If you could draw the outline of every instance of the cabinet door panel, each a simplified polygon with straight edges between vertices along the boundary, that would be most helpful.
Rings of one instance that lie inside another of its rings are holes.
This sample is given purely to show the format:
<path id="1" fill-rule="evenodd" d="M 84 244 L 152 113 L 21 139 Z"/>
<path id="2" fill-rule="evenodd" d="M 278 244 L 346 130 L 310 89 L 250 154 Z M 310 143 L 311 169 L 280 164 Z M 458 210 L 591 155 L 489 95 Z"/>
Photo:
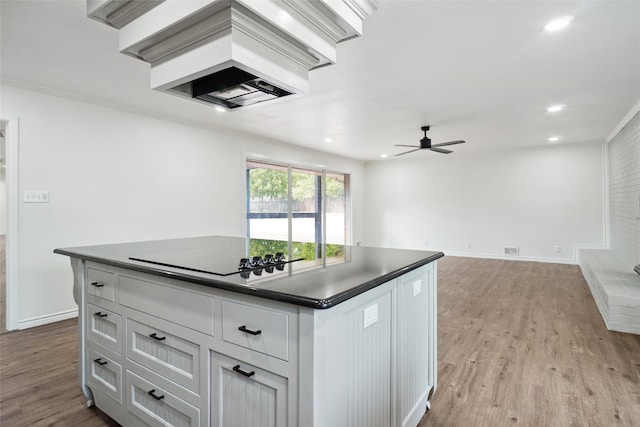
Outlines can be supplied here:
<path id="1" fill-rule="evenodd" d="M 88 349 L 88 357 L 87 361 L 88 367 L 88 383 L 100 389 L 116 401 L 122 404 L 122 366 L 118 363 L 102 354 L 92 349 Z"/>
<path id="2" fill-rule="evenodd" d="M 212 352 L 212 411 L 211 418 L 212 426 L 225 427 L 282 427 L 287 426 L 288 386 L 287 379 L 245 363 L 214 352 Z"/>
<path id="3" fill-rule="evenodd" d="M 199 345 L 168 333 L 160 329 L 143 324 L 129 318 L 127 322 L 128 339 L 127 348 L 127 358 L 133 360 L 146 367 L 196 393 L 200 393 L 200 349 Z"/>
<path id="4" fill-rule="evenodd" d="M 127 404 L 129 411 L 148 424 L 152 426 L 196 427 L 200 425 L 200 413 L 199 409 L 180 399 L 167 391 L 127 370 Z"/>
<path id="5" fill-rule="evenodd" d="M 86 316 L 88 328 L 88 338 L 92 341 L 100 344 L 114 351 L 119 354 L 122 354 L 122 316 L 100 307 L 88 304 Z"/>

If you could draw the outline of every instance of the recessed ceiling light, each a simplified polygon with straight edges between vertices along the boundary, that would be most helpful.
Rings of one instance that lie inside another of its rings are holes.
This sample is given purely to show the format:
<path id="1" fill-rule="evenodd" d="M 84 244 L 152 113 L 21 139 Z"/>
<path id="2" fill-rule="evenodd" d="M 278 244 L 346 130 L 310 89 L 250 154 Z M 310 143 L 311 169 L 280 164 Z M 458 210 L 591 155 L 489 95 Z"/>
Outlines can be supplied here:
<path id="1" fill-rule="evenodd" d="M 547 108 L 547 111 L 550 112 L 558 112 L 562 110 L 565 106 L 561 104 L 556 104 L 558 105 L 553 105 Z"/>
<path id="2" fill-rule="evenodd" d="M 557 136 L 551 136 L 553 137 L 549 137 L 548 140 L 550 142 L 555 142 L 559 141 L 560 138 Z"/>
<path id="3" fill-rule="evenodd" d="M 215 109 L 218 112 L 224 112 L 227 110 L 224 107 L 220 106 L 216 106 Z"/>
<path id="4" fill-rule="evenodd" d="M 323 140 L 327 143 L 329 143 L 333 142 L 333 138 L 329 137 L 328 137 Z"/>
<path id="5" fill-rule="evenodd" d="M 554 32 L 562 29 L 566 27 L 572 22 L 573 18 L 573 16 L 564 16 L 548 23 L 544 28 L 546 31 L 550 32 Z"/>
<path id="6" fill-rule="evenodd" d="M 382 158 L 386 158 L 389 156 L 386 154 L 381 154 L 380 158 L 381 157 Z"/>

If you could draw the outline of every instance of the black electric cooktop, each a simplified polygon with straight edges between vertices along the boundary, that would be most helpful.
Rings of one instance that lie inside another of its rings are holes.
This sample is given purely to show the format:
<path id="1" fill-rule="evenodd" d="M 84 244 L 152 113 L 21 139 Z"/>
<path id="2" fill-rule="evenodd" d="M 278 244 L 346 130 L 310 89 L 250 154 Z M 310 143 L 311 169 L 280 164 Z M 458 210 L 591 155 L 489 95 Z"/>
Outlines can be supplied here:
<path id="1" fill-rule="evenodd" d="M 219 276 L 227 276 L 238 274 L 247 279 L 250 275 L 261 276 L 263 272 L 270 273 L 277 271 L 284 271 L 286 266 L 291 263 L 304 260 L 301 258 L 288 260 L 283 252 L 267 253 L 250 257 L 242 254 L 242 251 L 234 251 L 222 253 L 214 247 L 205 247 L 198 250 L 183 250 L 167 252 L 154 253 L 129 258 L 130 260 L 190 271 L 211 274 Z"/>

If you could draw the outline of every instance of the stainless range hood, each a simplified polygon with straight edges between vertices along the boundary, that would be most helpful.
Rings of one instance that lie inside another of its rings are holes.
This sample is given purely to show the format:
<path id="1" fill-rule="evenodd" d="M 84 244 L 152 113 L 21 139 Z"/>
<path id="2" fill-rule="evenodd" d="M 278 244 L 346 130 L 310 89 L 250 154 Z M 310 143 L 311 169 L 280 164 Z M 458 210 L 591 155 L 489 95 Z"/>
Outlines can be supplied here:
<path id="1" fill-rule="evenodd" d="M 241 107 L 278 98 L 293 94 L 285 89 L 280 88 L 266 80 L 235 67 L 231 67 L 198 79 L 191 82 L 192 96 L 202 101 L 222 106 L 230 110 Z"/>
<path id="2" fill-rule="evenodd" d="M 151 64 L 151 88 L 233 111 L 253 105 L 308 93 L 308 74 L 310 70 L 336 62 L 336 43 L 361 35 L 363 21 L 377 8 L 377 0 L 154 0 L 146 3 L 146 10 L 141 10 L 139 1 L 127 0 L 88 0 L 88 16 L 119 29 L 120 52 Z"/>

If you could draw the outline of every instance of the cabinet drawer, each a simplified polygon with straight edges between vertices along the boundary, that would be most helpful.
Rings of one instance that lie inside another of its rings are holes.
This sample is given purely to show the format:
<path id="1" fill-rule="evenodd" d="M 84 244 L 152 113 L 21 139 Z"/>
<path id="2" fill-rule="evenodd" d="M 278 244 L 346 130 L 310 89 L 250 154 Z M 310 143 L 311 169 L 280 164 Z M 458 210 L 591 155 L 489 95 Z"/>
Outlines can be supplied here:
<path id="1" fill-rule="evenodd" d="M 127 347 L 127 358 L 196 393 L 200 394 L 200 346 L 194 343 L 161 330 L 128 318 L 127 325 L 128 342 Z"/>
<path id="2" fill-rule="evenodd" d="M 92 267 L 87 267 L 87 284 L 88 294 L 113 302 L 115 297 L 115 287 L 116 277 L 113 273 Z"/>
<path id="3" fill-rule="evenodd" d="M 122 366 L 113 360 L 92 349 L 88 349 L 88 357 L 87 362 L 88 380 L 89 384 L 101 390 L 119 403 L 122 403 Z"/>
<path id="4" fill-rule="evenodd" d="M 154 384 L 127 370 L 127 406 L 129 411 L 146 423 L 152 426 L 196 427 L 200 425 L 200 413 L 199 409 Z"/>
<path id="5" fill-rule="evenodd" d="M 288 360 L 288 314 L 282 312 L 264 309 L 234 302 L 225 300 L 222 305 L 223 317 L 223 340 L 284 360 Z"/>
<path id="6" fill-rule="evenodd" d="M 120 275 L 119 280 L 119 299 L 121 304 L 135 309 L 139 311 L 153 315 L 207 334 L 213 336 L 213 298 L 205 295 L 195 293 L 156 283 Z"/>
<path id="7" fill-rule="evenodd" d="M 87 320 L 88 336 L 89 340 L 102 345 L 110 349 L 119 354 L 122 354 L 122 317 L 118 314 L 112 312 L 103 308 L 88 303 L 86 312 Z"/>

